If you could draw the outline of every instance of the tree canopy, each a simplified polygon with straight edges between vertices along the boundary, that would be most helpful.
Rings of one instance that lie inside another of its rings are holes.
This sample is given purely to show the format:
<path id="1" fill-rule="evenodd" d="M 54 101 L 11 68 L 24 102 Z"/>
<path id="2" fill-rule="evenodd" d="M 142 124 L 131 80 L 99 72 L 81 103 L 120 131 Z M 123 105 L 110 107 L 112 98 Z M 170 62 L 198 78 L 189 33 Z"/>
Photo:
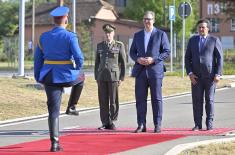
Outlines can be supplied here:
<path id="1" fill-rule="evenodd" d="M 162 6 L 161 1 L 157 0 L 148 0 L 146 3 L 146 0 L 128 0 L 127 3 L 127 7 L 124 12 L 124 16 L 129 18 L 133 20 L 142 21 L 142 18 L 145 11 L 150 10 L 155 12 L 156 13 L 155 18 L 156 24 L 159 25 L 160 25 L 162 17 L 161 17 L 163 13 L 162 7 L 158 7 L 161 6 Z"/>
<path id="2" fill-rule="evenodd" d="M 235 10 L 234 12 L 235 6 L 235 1 L 233 0 L 225 0 L 227 1 L 223 0 L 211 0 L 218 3 L 223 3 L 224 5 L 224 10 L 223 10 L 228 16 L 228 18 L 234 17 L 235 15 Z"/>
<path id="3" fill-rule="evenodd" d="M 1 13 L 0 20 L 0 37 L 7 36 L 11 36 L 15 34 L 17 30 L 18 26 L 18 11 L 15 10 L 18 10 L 18 3 L 15 1 L 10 1 L 4 2 L 0 1 L 0 15 Z"/>

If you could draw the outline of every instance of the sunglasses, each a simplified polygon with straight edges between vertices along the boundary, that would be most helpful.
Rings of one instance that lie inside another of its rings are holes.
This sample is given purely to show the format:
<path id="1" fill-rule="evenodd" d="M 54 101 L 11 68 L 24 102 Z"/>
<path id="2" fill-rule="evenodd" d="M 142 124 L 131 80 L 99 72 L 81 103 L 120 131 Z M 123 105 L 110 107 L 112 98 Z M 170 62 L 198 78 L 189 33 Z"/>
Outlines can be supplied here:
<path id="1" fill-rule="evenodd" d="M 143 18 L 144 21 L 148 21 L 153 20 L 153 18 Z"/>
<path id="2" fill-rule="evenodd" d="M 202 26 L 198 26 L 199 29 L 206 29 L 207 27 Z"/>

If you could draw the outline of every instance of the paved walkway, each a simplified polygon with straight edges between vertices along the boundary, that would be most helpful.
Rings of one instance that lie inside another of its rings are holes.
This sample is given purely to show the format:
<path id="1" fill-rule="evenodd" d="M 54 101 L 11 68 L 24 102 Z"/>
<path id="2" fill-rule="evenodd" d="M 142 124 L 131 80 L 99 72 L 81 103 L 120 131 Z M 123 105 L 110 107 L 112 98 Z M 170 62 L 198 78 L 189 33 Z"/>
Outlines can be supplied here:
<path id="1" fill-rule="evenodd" d="M 45 114 L 44 116 L 32 118 L 27 120 L 18 120 L 14 122 L 0 122 L 0 146 L 4 146 L 19 143 L 36 140 L 48 138 L 47 116 Z M 193 126 L 192 113 L 191 96 L 190 94 L 175 96 L 164 98 L 164 109 L 163 124 L 162 128 L 189 128 Z M 234 115 L 235 103 L 235 98 L 234 96 L 235 88 L 226 88 L 224 89 L 217 90 L 216 95 L 216 101 L 215 112 L 216 110 L 215 127 L 218 128 L 235 128 L 235 119 Z M 186 143 L 199 142 L 197 141 L 216 139 L 222 139 L 228 137 L 235 136 L 233 135 L 218 135 L 208 136 L 196 135 L 165 142 L 160 143 L 117 153 L 117 154 L 124 155 L 140 154 L 141 155 L 163 155 L 176 146 Z M 82 110 L 79 117 L 75 117 L 69 116 L 62 114 L 60 119 L 61 131 L 73 128 L 97 128 L 100 124 L 99 115 L 99 111 L 97 107 L 92 109 Z M 120 107 L 119 119 L 116 125 L 119 128 L 129 128 L 136 129 L 136 115 L 135 106 L 134 102 L 129 104 L 125 104 Z M 153 129 L 151 108 L 151 104 L 148 104 L 147 127 Z"/>

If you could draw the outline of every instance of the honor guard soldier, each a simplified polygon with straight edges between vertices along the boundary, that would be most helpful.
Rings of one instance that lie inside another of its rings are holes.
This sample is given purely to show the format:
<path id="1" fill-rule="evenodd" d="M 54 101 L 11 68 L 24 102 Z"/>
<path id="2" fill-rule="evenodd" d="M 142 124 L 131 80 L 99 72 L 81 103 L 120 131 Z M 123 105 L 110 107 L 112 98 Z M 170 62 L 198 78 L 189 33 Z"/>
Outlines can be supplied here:
<path id="1" fill-rule="evenodd" d="M 62 6 L 54 9 L 50 14 L 54 18 L 55 27 L 51 30 L 44 33 L 40 36 L 38 45 L 37 45 L 34 56 L 34 74 L 36 81 L 44 85 L 47 98 L 47 104 L 49 116 L 48 117 L 48 122 L 50 135 L 51 145 L 50 151 L 53 152 L 62 151 L 62 148 L 59 143 L 59 119 L 61 100 L 63 89 L 63 87 L 68 87 L 73 86 L 74 89 L 81 84 L 81 80 L 80 71 L 84 62 L 84 58 L 81 50 L 78 43 L 78 38 L 76 34 L 67 30 L 66 29 L 68 22 L 68 18 L 69 8 Z M 71 98 L 77 98 L 76 96 Z"/>
<path id="2" fill-rule="evenodd" d="M 106 129 L 115 130 L 116 128 L 113 121 L 117 120 L 119 110 L 118 87 L 124 79 L 125 75 L 125 67 L 126 63 L 125 50 L 124 44 L 122 42 L 114 40 L 115 30 L 114 26 L 110 24 L 106 24 L 102 26 L 105 33 L 106 40 L 98 44 L 97 47 L 95 62 L 95 79 L 98 85 L 98 94 L 100 110 L 100 118 L 103 125 L 97 129 L 101 130 Z"/>

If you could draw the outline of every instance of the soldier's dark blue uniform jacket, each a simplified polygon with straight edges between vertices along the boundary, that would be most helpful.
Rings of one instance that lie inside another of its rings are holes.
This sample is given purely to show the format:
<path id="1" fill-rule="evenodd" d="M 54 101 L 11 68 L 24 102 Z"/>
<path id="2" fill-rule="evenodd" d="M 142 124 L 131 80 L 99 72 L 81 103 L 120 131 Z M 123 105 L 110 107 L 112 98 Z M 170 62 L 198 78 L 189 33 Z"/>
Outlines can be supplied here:
<path id="1" fill-rule="evenodd" d="M 52 83 L 65 83 L 69 82 L 74 81 L 78 78 L 79 72 L 82 67 L 84 59 L 83 55 L 78 43 L 78 38 L 76 34 L 65 29 L 65 28 L 58 26 L 49 31 L 42 34 L 39 40 L 39 42 L 34 55 L 34 75 L 37 82 L 43 83 L 43 79 L 50 71 L 52 75 Z"/>

